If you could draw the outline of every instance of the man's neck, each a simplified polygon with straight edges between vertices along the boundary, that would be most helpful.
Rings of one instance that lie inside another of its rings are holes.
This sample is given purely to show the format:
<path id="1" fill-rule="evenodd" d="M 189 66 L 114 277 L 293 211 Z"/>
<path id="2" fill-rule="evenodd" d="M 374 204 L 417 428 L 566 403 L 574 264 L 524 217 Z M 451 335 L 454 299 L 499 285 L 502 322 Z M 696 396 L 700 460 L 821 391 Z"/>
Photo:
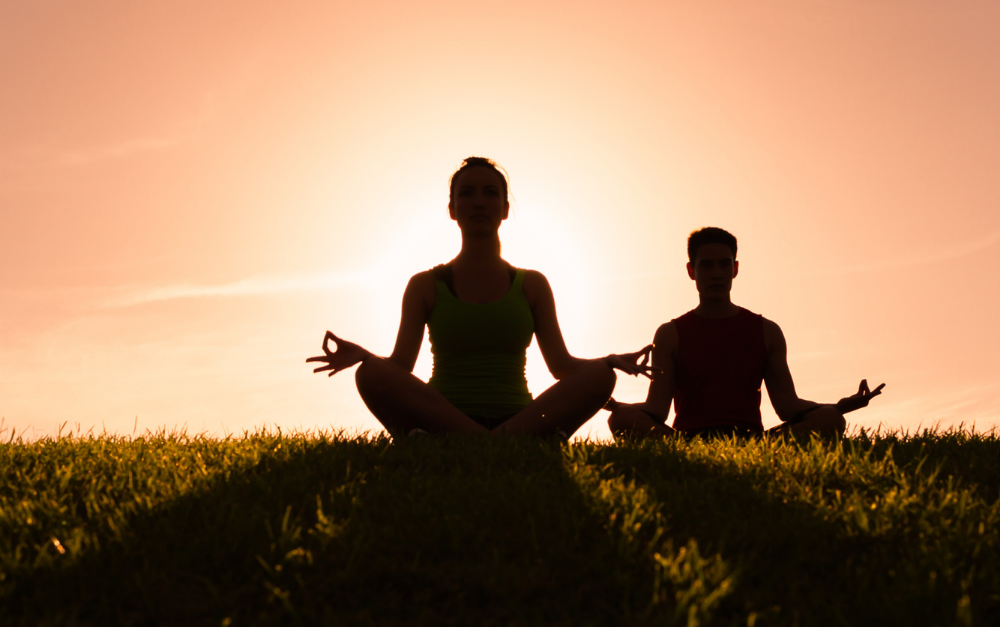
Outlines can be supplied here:
<path id="1" fill-rule="evenodd" d="M 713 319 L 719 319 L 733 317 L 739 312 L 739 307 L 737 306 L 728 299 L 700 299 L 698 307 L 694 310 L 697 315 L 704 318 Z"/>

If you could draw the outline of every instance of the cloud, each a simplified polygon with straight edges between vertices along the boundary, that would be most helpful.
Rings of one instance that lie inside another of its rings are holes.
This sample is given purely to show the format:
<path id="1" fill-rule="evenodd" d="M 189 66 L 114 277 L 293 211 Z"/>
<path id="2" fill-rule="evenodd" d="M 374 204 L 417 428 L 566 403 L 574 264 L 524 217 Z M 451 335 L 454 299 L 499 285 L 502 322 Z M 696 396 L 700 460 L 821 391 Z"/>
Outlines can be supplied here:
<path id="1" fill-rule="evenodd" d="M 194 117 L 182 120 L 175 124 L 172 132 L 164 134 L 129 139 L 106 145 L 93 147 L 85 150 L 65 151 L 60 155 L 58 160 L 66 164 L 76 165 L 127 157 L 143 153 L 165 150 L 192 141 L 200 135 L 212 116 L 216 109 L 216 97 L 210 92 L 205 95 L 200 113 Z"/>
<path id="2" fill-rule="evenodd" d="M 120 140 L 104 144 L 75 148 L 38 144 L 0 155 L 0 165 L 11 167 L 21 167 L 35 165 L 83 165 L 110 160 L 125 158 L 140 154 L 167 150 L 195 140 L 201 135 L 218 108 L 216 95 L 212 92 L 208 92 L 204 96 L 200 111 L 196 115 L 178 120 L 170 130 Z"/>
<path id="3" fill-rule="evenodd" d="M 331 272 L 317 275 L 274 277 L 253 277 L 231 282 L 211 285 L 181 284 L 144 288 L 123 288 L 124 292 L 105 301 L 105 307 L 114 308 L 185 298 L 230 297 L 240 297 L 327 290 L 331 288 L 354 284 L 361 285 L 370 280 L 372 272 Z"/>
<path id="4" fill-rule="evenodd" d="M 59 155 L 57 161 L 70 165 L 81 165 L 110 159 L 127 157 L 141 153 L 167 149 L 189 141 L 195 137 L 193 133 L 181 135 L 139 138 L 125 141 L 115 144 L 74 151 L 66 151 Z"/>
<path id="5" fill-rule="evenodd" d="M 896 257 L 864 263 L 831 266 L 826 269 L 826 274 L 851 274 L 893 269 L 951 261 L 977 253 L 990 248 L 1000 242 L 1000 230 L 996 230 L 977 238 L 951 244 L 930 252 Z M 815 274 L 814 270 L 810 270 L 809 274 Z"/>

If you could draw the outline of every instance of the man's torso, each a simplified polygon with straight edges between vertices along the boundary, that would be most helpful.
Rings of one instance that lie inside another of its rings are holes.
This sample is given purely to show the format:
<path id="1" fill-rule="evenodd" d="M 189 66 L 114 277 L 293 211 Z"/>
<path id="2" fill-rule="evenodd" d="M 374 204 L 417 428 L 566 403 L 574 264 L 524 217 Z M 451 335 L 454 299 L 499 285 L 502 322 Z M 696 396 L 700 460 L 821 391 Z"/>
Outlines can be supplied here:
<path id="1" fill-rule="evenodd" d="M 760 411 L 761 389 L 767 357 L 762 317 L 740 307 L 736 316 L 718 319 L 703 318 L 691 311 L 673 321 L 678 333 L 678 344 L 674 370 L 674 402 L 676 415 L 673 427 L 682 430 L 705 429 L 715 427 L 737 427 L 754 431 L 763 431 Z"/>

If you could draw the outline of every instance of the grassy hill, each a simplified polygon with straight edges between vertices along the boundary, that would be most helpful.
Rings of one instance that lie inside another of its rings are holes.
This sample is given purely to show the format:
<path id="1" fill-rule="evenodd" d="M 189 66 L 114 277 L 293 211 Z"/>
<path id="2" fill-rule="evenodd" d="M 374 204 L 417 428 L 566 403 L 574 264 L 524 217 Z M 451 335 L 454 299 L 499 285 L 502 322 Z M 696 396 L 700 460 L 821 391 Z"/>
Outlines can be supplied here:
<path id="1" fill-rule="evenodd" d="M 387 437 L 261 432 L 222 440 L 168 433 L 136 438 L 74 437 L 0 444 L 0 625 L 267 625 L 271 624 L 402 625 L 1000 625 L 1000 437 L 954 431 L 906 436 L 862 434 L 839 443 L 672 441 L 614 445 L 505 438 L 422 437 L 393 442 Z"/>

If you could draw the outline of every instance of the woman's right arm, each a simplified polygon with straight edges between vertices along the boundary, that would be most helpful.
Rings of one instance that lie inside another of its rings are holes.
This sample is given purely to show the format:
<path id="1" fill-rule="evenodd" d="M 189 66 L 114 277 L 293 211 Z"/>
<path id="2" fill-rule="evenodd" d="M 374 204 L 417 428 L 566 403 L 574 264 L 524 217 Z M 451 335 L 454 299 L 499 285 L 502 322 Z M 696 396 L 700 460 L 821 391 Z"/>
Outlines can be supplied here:
<path id="1" fill-rule="evenodd" d="M 436 296 L 436 289 L 431 271 L 425 271 L 411 277 L 403 296 L 400 324 L 392 354 L 387 358 L 407 371 L 412 372 L 422 343 L 424 328 L 434 307 Z"/>
<path id="2" fill-rule="evenodd" d="M 433 278 L 429 271 L 412 276 L 403 295 L 401 322 L 393 351 L 388 359 L 410 372 L 413 370 L 423 338 L 423 328 L 433 308 L 436 295 Z M 327 330 L 323 343 L 324 355 L 308 358 L 306 362 L 321 362 L 327 365 L 315 368 L 314 373 L 329 371 L 329 377 L 374 355 L 359 345 L 342 339 Z M 329 343 L 332 339 L 336 347 L 335 351 L 329 350 Z"/>

